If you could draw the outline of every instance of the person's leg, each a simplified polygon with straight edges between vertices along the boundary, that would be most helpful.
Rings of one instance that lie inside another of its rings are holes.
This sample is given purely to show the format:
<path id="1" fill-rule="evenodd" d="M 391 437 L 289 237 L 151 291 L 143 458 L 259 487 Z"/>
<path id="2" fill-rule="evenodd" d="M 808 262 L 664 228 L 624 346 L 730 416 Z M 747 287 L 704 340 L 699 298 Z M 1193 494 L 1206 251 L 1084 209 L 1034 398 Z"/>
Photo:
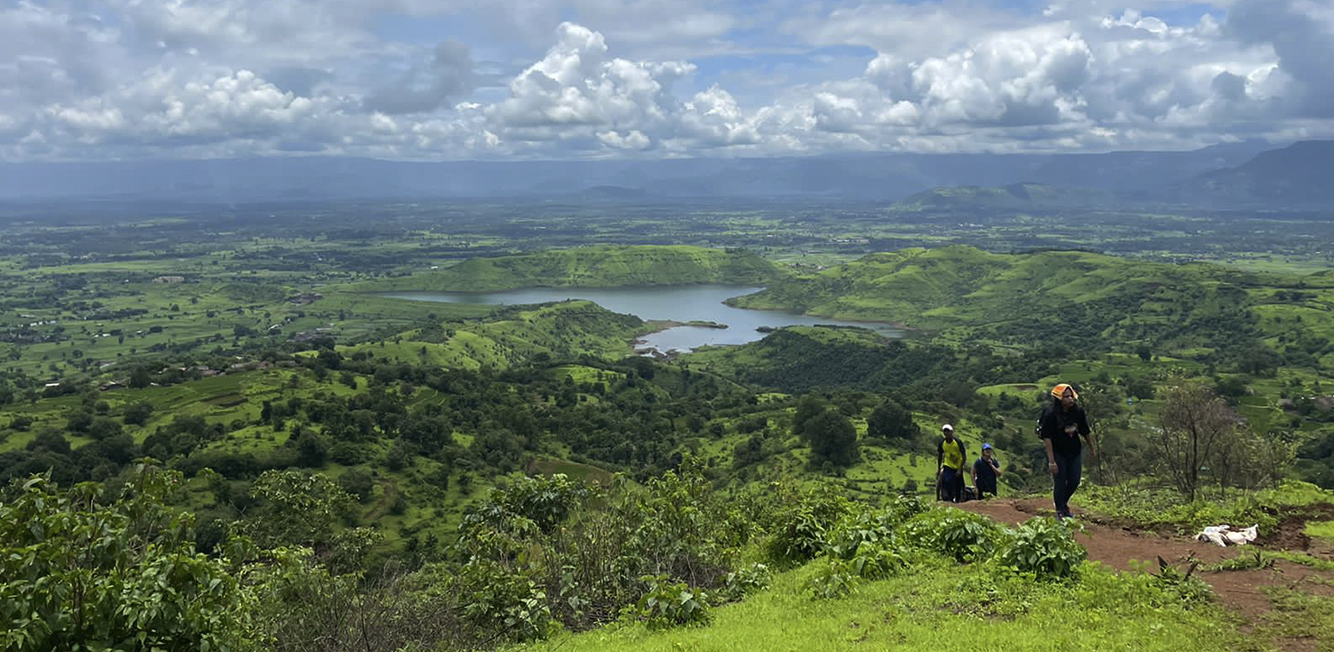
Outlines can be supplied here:
<path id="1" fill-rule="evenodd" d="M 1059 470 L 1054 478 L 1054 502 L 1058 516 L 1070 516 L 1068 501 L 1080 484 L 1082 472 L 1082 454 L 1069 456 L 1058 453 L 1054 455 Z"/>
<path id="2" fill-rule="evenodd" d="M 1053 456 L 1057 465 L 1057 472 L 1053 477 L 1053 500 L 1056 513 L 1059 518 L 1068 513 L 1068 500 L 1070 496 L 1068 489 L 1068 474 L 1070 470 L 1069 458 L 1058 452 Z"/>
<path id="3" fill-rule="evenodd" d="M 997 488 L 997 483 L 985 481 L 979 481 L 978 486 L 979 499 L 989 495 L 993 497 L 998 497 Z"/>
<path id="4" fill-rule="evenodd" d="M 1064 494 L 1065 482 L 1063 472 L 1064 465 L 1061 453 L 1054 453 L 1053 458 L 1057 466 L 1057 472 L 1052 476 L 1053 486 L 1053 502 L 1055 511 L 1058 518 L 1064 514 L 1065 502 L 1066 498 Z"/>
<path id="5" fill-rule="evenodd" d="M 942 487 L 942 500 L 949 502 L 957 502 L 958 496 L 956 488 L 956 479 L 957 471 L 945 465 L 942 470 L 942 475 L 941 479 Z"/>
<path id="6" fill-rule="evenodd" d="M 1082 474 L 1082 450 L 1079 454 L 1069 457 L 1067 463 L 1069 469 L 1066 474 L 1067 478 L 1067 483 L 1065 499 L 1066 508 L 1065 512 L 1067 516 L 1071 514 L 1068 504 L 1069 500 L 1080 486 Z"/>

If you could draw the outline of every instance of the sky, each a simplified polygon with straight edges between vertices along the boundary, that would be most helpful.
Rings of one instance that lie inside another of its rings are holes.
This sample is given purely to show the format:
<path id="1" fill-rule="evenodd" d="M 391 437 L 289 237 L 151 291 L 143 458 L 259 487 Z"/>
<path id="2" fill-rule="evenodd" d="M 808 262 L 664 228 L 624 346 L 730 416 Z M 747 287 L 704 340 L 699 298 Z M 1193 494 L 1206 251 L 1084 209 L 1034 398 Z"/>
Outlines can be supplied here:
<path id="1" fill-rule="evenodd" d="M 1281 142 L 1334 135 L 1334 0 L 1046 0 L 572 0 L 0 0 L 0 161 L 119 160 L 318 155 L 412 160 L 644 158 L 807 155 L 837 152 L 1085 152 L 1132 149 L 1179 150 L 1250 139 Z"/>

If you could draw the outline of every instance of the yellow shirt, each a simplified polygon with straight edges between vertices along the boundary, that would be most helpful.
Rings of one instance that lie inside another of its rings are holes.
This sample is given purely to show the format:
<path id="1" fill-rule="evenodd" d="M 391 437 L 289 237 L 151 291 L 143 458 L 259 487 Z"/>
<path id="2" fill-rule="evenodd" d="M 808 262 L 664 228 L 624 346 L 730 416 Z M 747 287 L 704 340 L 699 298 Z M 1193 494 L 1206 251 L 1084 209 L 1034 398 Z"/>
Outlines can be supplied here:
<path id="1" fill-rule="evenodd" d="M 942 447 L 944 452 L 943 465 L 956 470 L 962 469 L 964 458 L 962 447 L 962 442 L 956 438 L 952 441 L 948 440 L 942 440 Z"/>

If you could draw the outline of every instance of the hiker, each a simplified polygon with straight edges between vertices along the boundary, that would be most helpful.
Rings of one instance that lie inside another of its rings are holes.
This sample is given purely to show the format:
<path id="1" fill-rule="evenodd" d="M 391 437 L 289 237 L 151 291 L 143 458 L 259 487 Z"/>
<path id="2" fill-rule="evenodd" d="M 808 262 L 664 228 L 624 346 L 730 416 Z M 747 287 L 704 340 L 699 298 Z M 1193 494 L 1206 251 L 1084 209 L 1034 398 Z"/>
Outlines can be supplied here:
<path id="1" fill-rule="evenodd" d="M 1081 436 L 1088 445 L 1090 457 L 1096 456 L 1096 450 L 1092 441 L 1085 411 L 1077 404 L 1078 394 L 1071 385 L 1063 383 L 1055 386 L 1051 392 L 1054 400 L 1044 411 L 1039 422 L 1039 432 L 1044 444 L 1049 464 L 1048 468 L 1053 477 L 1053 496 L 1057 519 L 1064 519 L 1072 517 L 1069 507 L 1069 500 L 1080 484 L 1082 465 L 1082 455 Z"/>
<path id="2" fill-rule="evenodd" d="M 941 428 L 943 437 L 938 443 L 938 467 L 937 476 L 938 496 L 940 500 L 959 503 L 963 497 L 965 449 L 962 441 L 954 437 L 953 425 L 945 424 Z"/>
<path id="3" fill-rule="evenodd" d="M 990 494 L 994 497 L 998 495 L 997 491 L 998 485 L 997 480 L 1002 473 L 1000 463 L 995 459 L 993 447 L 990 443 L 983 443 L 981 451 L 981 457 L 976 460 L 972 467 L 972 480 L 979 500 Z"/>

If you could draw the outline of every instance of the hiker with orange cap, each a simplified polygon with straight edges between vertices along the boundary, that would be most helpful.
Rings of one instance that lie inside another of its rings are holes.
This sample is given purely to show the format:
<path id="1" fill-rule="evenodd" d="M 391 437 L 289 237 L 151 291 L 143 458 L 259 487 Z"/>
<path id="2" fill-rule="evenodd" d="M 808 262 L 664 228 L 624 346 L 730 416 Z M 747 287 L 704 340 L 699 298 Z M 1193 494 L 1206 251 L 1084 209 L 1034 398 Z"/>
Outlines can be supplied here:
<path id="1" fill-rule="evenodd" d="M 1039 422 L 1039 433 L 1043 441 L 1049 464 L 1048 469 L 1053 477 L 1053 496 L 1057 519 L 1071 518 L 1069 500 L 1080 484 L 1082 468 L 1082 452 L 1081 438 L 1088 444 L 1090 457 L 1097 456 L 1085 412 L 1077 403 L 1078 394 L 1072 385 L 1063 383 L 1055 386 L 1052 391 L 1053 401 L 1044 411 Z"/>

